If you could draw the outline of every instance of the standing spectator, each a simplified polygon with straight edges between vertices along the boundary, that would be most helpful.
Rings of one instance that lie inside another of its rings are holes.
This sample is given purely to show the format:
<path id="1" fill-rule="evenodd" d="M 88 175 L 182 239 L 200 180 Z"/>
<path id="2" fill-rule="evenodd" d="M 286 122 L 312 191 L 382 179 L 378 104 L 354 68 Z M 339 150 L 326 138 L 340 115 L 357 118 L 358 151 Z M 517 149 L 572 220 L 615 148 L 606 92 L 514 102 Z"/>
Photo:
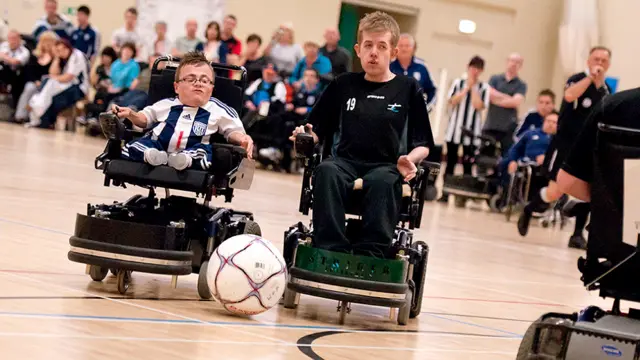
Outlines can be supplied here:
<path id="1" fill-rule="evenodd" d="M 452 108 L 445 137 L 447 148 L 447 163 L 445 173 L 445 178 L 454 174 L 455 167 L 458 162 L 458 152 L 461 144 L 463 149 L 463 167 L 465 175 L 471 175 L 472 166 L 471 159 L 474 147 L 478 145 L 476 137 L 481 134 L 481 111 L 489 105 L 490 90 L 488 84 L 478 80 L 484 69 L 485 62 L 480 56 L 474 56 L 470 61 L 467 69 L 466 78 L 455 79 L 449 91 L 448 101 Z M 462 134 L 463 129 L 473 132 L 474 138 Z M 448 196 L 445 194 L 441 200 L 446 201 Z"/>
<path id="2" fill-rule="evenodd" d="M 12 107 L 16 108 L 19 97 L 23 90 L 24 86 L 23 76 L 21 74 L 30 57 L 30 52 L 21 42 L 20 33 L 16 30 L 10 30 L 7 37 L 7 41 L 0 43 L 0 86 L 5 86 L 10 87 L 13 102 Z"/>
<path id="3" fill-rule="evenodd" d="M 30 118 L 32 126 L 38 126 L 44 128 L 53 128 L 58 114 L 65 109 L 73 105 L 79 100 L 85 97 L 89 89 L 89 83 L 88 64 L 85 55 L 79 50 L 73 48 L 68 40 L 61 39 L 57 41 L 55 48 L 55 57 L 50 68 L 49 77 L 43 81 L 40 91 L 31 98 L 29 105 L 31 109 Z"/>
<path id="4" fill-rule="evenodd" d="M 228 50 L 228 54 L 234 55 L 238 57 L 242 54 L 242 44 L 240 40 L 234 36 L 234 32 L 236 28 L 237 24 L 237 18 L 233 15 L 227 15 L 223 21 L 222 31 L 220 35 L 221 40 L 225 43 Z"/>
<path id="5" fill-rule="evenodd" d="M 525 116 L 522 122 L 515 131 L 514 141 L 517 141 L 527 131 L 541 128 L 547 115 L 553 112 L 555 107 L 555 93 L 549 89 L 543 89 L 538 95 L 536 108 L 528 112 Z"/>
<path id="6" fill-rule="evenodd" d="M 136 53 L 140 53 L 142 49 L 142 39 L 136 29 L 137 25 L 138 12 L 136 8 L 132 7 L 126 10 L 124 16 L 125 26 L 116 30 L 115 30 L 112 36 L 112 46 L 116 52 L 119 52 L 122 46 L 126 43 L 132 43 L 136 44 Z"/>
<path id="7" fill-rule="evenodd" d="M 41 33 L 35 48 L 33 54 L 25 68 L 24 75 L 25 86 L 19 98 L 15 114 L 15 121 L 19 123 L 27 122 L 28 118 L 28 113 L 27 106 L 30 100 L 37 92 L 44 77 L 48 76 L 51 64 L 55 56 L 54 49 L 58 36 L 52 31 L 46 31 Z"/>
<path id="8" fill-rule="evenodd" d="M 33 36 L 37 40 L 42 33 L 49 30 L 53 31 L 61 38 L 66 39 L 70 39 L 74 26 L 67 18 L 57 12 L 58 8 L 58 4 L 57 0 L 45 0 L 45 11 L 46 15 L 36 21 L 35 27 L 33 31 Z"/>
<path id="9" fill-rule="evenodd" d="M 173 51 L 173 55 L 180 57 L 187 53 L 195 50 L 197 45 L 202 42 L 196 35 L 198 24 L 195 19 L 190 19 L 185 22 L 186 35 L 177 39 Z"/>
<path id="10" fill-rule="evenodd" d="M 513 143 L 513 135 L 514 131 L 517 126 L 518 113 L 518 109 L 524 100 L 527 92 L 527 84 L 519 78 L 518 74 L 523 64 L 523 59 L 518 53 L 513 53 L 508 57 L 507 66 L 505 73 L 492 76 L 489 81 L 489 85 L 491 86 L 490 103 L 484 128 L 485 133 L 493 137 L 501 143 L 503 154 L 505 155 Z"/>
<path id="11" fill-rule="evenodd" d="M 352 68 L 352 60 L 350 52 L 343 47 L 338 45 L 340 38 L 340 32 L 334 27 L 326 29 L 324 34 L 325 44 L 324 46 L 320 48 L 320 53 L 331 60 L 332 72 L 335 77 L 346 72 L 350 72 Z"/>
<path id="12" fill-rule="evenodd" d="M 271 41 L 265 49 L 265 55 L 267 55 L 278 69 L 285 74 L 290 75 L 299 61 L 305 56 L 302 47 L 298 44 L 294 44 L 294 33 L 291 24 L 282 24 L 272 37 Z"/>
<path id="13" fill-rule="evenodd" d="M 294 69 L 289 81 L 296 90 L 300 89 L 303 79 L 304 71 L 307 69 L 314 69 L 322 76 L 331 73 L 332 68 L 331 61 L 323 55 L 319 55 L 319 46 L 313 42 L 306 42 L 304 45 L 305 57 L 299 61 Z"/>
<path id="14" fill-rule="evenodd" d="M 162 21 L 155 22 L 155 31 L 156 35 L 150 46 L 149 64 L 153 64 L 153 63 L 157 57 L 170 54 L 173 48 L 173 44 L 166 36 L 167 30 L 167 26 L 166 22 Z"/>
<path id="15" fill-rule="evenodd" d="M 258 79 L 262 76 L 262 69 L 267 65 L 267 60 L 260 50 L 262 40 L 260 36 L 256 34 L 252 34 L 247 37 L 245 50 L 239 60 L 238 65 L 246 67 L 247 73 L 247 82 L 251 83 Z"/>
<path id="16" fill-rule="evenodd" d="M 89 21 L 90 11 L 89 7 L 82 5 L 77 10 L 77 18 L 78 26 L 71 35 L 71 40 L 73 47 L 81 51 L 86 54 L 92 64 L 100 48 L 100 35 L 98 31 L 90 25 Z"/>
<path id="17" fill-rule="evenodd" d="M 436 87 L 423 59 L 415 57 L 416 43 L 414 37 L 406 32 L 400 35 L 398 46 L 398 52 L 397 59 L 390 63 L 390 68 L 393 73 L 400 75 L 411 76 L 415 78 L 423 89 L 427 98 L 425 100 L 427 106 L 427 110 L 431 111 L 435 103 L 436 97 Z"/>
<path id="18" fill-rule="evenodd" d="M 205 41 L 198 44 L 195 49 L 196 51 L 200 51 L 204 53 L 208 61 L 225 64 L 227 61 L 228 48 L 225 42 L 221 41 L 220 28 L 219 24 L 213 20 L 207 26 L 205 33 Z"/>

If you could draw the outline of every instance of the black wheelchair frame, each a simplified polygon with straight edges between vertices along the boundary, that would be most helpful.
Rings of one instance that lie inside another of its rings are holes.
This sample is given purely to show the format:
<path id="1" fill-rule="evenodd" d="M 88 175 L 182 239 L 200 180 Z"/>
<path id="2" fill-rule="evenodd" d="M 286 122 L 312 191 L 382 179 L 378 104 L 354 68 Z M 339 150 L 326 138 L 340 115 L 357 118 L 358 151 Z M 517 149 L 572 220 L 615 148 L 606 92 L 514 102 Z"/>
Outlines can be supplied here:
<path id="1" fill-rule="evenodd" d="M 125 201 L 111 204 L 87 205 L 87 214 L 77 214 L 74 234 L 70 239 L 69 261 L 87 264 L 87 272 L 95 282 L 104 280 L 110 270 L 117 277 L 118 291 L 124 295 L 129 286 L 132 271 L 172 275 L 172 287 L 177 285 L 177 276 L 198 273 L 198 292 L 201 298 L 210 299 L 212 295 L 207 283 L 206 275 L 209 257 L 221 242 L 232 236 L 245 233 L 261 235 L 260 227 L 254 220 L 253 214 L 209 205 L 213 197 L 223 196 L 226 203 L 232 201 L 234 189 L 249 190 L 253 177 L 254 167 L 243 148 L 226 143 L 222 135 L 212 140 L 213 158 L 211 169 L 205 170 L 189 169 L 178 171 L 166 165 L 154 167 L 144 163 L 121 159 L 121 151 L 124 144 L 143 135 L 134 129 L 128 120 L 122 121 L 111 113 L 103 113 L 100 117 L 101 126 L 108 140 L 104 152 L 95 159 L 95 168 L 104 173 L 104 185 L 124 187 L 128 184 L 148 189 L 148 196 L 136 195 Z M 246 72 L 245 68 L 213 63 L 216 72 L 213 96 L 241 113 L 242 95 L 246 86 Z M 152 104 L 160 100 L 175 96 L 173 85 L 179 58 L 164 56 L 157 59 L 152 66 L 148 103 Z M 178 190 L 196 193 L 196 198 L 172 195 L 169 190 Z M 241 79 L 236 81 L 220 74 L 241 71 Z M 158 198 L 155 191 L 158 187 L 165 188 L 165 198 Z M 199 196 L 204 198 L 202 205 L 197 202 Z"/>
<path id="2" fill-rule="evenodd" d="M 578 259 L 578 267 L 582 274 L 582 281 L 588 291 L 598 290 L 601 297 L 614 299 L 612 309 L 608 311 L 592 306 L 571 314 L 549 313 L 543 315 L 529 326 L 519 347 L 517 360 L 536 359 L 602 359 L 615 358 L 640 360 L 640 309 L 632 308 L 624 315 L 619 308 L 621 300 L 640 302 L 640 287 L 633 280 L 640 265 L 639 260 L 627 264 L 633 257 L 637 257 L 640 247 L 640 232 L 635 247 L 622 242 L 623 184 L 622 176 L 625 160 L 630 159 L 640 161 L 640 130 L 599 123 L 598 127 L 597 142 L 594 158 L 595 169 L 591 189 L 591 205 L 592 213 L 586 258 Z"/>
<path id="3" fill-rule="evenodd" d="M 406 325 L 409 319 L 419 315 L 423 298 L 429 248 L 424 241 L 414 241 L 412 230 L 420 227 L 425 197 L 428 187 L 434 184 L 440 170 L 440 163 L 424 161 L 418 167 L 417 176 L 407 184 L 403 184 L 403 201 L 395 238 L 392 245 L 392 249 L 396 255 L 396 260 L 402 260 L 404 264 L 404 283 L 400 284 L 383 283 L 355 278 L 348 278 L 310 272 L 295 266 L 296 253 L 299 246 L 312 246 L 313 232 L 313 224 L 306 227 L 301 223 L 292 226 L 285 232 L 284 249 L 283 254 L 289 268 L 289 278 L 283 301 L 285 308 L 295 309 L 299 302 L 299 294 L 305 294 L 339 301 L 340 324 L 344 323 L 346 314 L 350 311 L 350 303 L 359 303 L 376 306 L 390 307 L 393 315 L 394 308 L 399 308 L 397 319 L 398 324 Z M 325 159 L 331 156 L 331 140 L 327 140 L 320 146 L 315 146 L 313 138 L 308 134 L 298 134 L 295 141 L 295 148 L 298 155 L 304 159 L 304 171 L 299 206 L 299 210 L 303 215 L 308 215 L 313 203 L 313 191 L 312 176 L 315 168 Z M 361 213 L 358 205 L 351 199 L 346 207 L 346 214 L 359 217 Z M 357 229 L 360 219 L 346 219 L 347 234 L 352 227 Z M 359 183 L 360 178 L 354 182 Z M 341 290 L 336 290 L 337 285 Z"/>

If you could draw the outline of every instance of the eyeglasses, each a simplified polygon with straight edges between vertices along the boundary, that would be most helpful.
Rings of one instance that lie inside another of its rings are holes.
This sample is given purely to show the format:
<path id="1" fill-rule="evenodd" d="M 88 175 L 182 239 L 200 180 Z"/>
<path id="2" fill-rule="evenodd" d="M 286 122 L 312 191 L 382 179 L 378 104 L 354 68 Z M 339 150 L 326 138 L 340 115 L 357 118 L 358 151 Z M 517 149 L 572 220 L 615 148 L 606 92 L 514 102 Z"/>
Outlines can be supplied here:
<path id="1" fill-rule="evenodd" d="M 207 77 L 202 76 L 204 77 L 197 78 L 194 76 L 188 76 L 179 80 L 179 82 L 186 82 L 195 85 L 197 81 L 205 85 L 213 85 L 213 81 Z"/>

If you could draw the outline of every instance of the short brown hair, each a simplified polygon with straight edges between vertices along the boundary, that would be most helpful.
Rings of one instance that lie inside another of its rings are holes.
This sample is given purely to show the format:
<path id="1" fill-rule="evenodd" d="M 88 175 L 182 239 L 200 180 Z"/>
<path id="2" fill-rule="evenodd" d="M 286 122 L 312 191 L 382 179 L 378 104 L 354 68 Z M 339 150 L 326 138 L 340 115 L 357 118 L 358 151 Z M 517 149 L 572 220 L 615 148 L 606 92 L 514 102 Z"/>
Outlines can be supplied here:
<path id="1" fill-rule="evenodd" d="M 589 54 L 590 55 L 594 52 L 598 50 L 602 50 L 607 52 L 610 58 L 612 55 L 612 53 L 610 49 L 604 46 L 599 45 L 591 48 Z"/>
<path id="2" fill-rule="evenodd" d="M 538 97 L 547 96 L 549 96 L 554 104 L 555 102 L 556 96 L 554 92 L 550 89 L 544 89 L 539 92 Z"/>
<path id="3" fill-rule="evenodd" d="M 398 43 L 400 35 L 400 31 L 399 26 L 395 19 L 390 15 L 381 11 L 377 11 L 365 15 L 359 22 L 357 38 L 359 43 L 362 41 L 362 36 L 363 32 L 385 32 L 389 31 L 391 34 L 391 46 L 396 47 Z"/>
<path id="4" fill-rule="evenodd" d="M 205 64 L 212 70 L 213 74 L 213 80 L 215 80 L 215 73 L 210 63 L 207 59 L 203 52 L 197 51 L 192 51 L 186 53 L 181 60 L 176 71 L 175 76 L 175 80 L 177 83 L 180 79 L 180 72 L 182 68 L 188 65 L 196 65 Z"/>

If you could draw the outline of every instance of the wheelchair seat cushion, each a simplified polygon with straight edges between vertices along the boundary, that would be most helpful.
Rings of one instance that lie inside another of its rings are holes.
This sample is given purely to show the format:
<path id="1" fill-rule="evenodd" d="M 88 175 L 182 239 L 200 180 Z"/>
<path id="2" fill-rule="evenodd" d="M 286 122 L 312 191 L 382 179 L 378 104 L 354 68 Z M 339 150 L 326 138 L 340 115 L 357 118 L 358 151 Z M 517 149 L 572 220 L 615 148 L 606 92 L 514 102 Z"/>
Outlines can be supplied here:
<path id="1" fill-rule="evenodd" d="M 105 167 L 104 172 L 109 178 L 122 181 L 140 186 L 154 186 L 187 191 L 201 192 L 213 186 L 214 182 L 222 178 L 232 170 L 237 167 L 247 154 L 243 148 L 227 144 L 213 143 L 212 166 L 208 171 L 190 169 L 179 171 L 165 165 L 155 167 L 145 163 L 121 159 L 115 159 L 108 162 Z"/>

